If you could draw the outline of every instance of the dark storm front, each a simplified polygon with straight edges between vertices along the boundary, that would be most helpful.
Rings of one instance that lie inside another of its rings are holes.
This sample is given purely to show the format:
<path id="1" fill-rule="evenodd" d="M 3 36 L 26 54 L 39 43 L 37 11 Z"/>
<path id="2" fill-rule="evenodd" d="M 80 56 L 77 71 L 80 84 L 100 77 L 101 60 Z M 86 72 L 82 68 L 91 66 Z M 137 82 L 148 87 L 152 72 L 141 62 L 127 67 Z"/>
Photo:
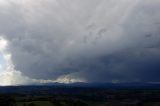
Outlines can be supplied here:
<path id="1" fill-rule="evenodd" d="M 82 86 L 84 87 L 76 86 L 18 86 L 16 87 L 1 87 L 0 90 L 0 106 L 159 106 L 160 104 L 160 89 L 155 87 L 144 87 L 146 88 L 141 87 L 137 88 L 138 87 L 119 87 L 121 86 L 98 87 L 94 86 L 90 87 Z"/>

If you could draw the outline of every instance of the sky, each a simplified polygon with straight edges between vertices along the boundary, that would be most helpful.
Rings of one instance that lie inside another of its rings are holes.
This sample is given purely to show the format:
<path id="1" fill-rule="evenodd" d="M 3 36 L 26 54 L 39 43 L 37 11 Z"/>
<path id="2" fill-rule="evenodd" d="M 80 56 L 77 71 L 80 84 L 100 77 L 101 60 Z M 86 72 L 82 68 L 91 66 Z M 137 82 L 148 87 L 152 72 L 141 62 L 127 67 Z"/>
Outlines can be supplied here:
<path id="1" fill-rule="evenodd" d="M 137 82 L 148 82 L 146 83 L 160 82 L 160 29 L 160 0 L 0 0 L 0 76 L 0 85 L 16 85 L 35 84 L 59 82 L 60 83 L 73 83 L 77 82 L 98 83 L 114 83 Z"/>

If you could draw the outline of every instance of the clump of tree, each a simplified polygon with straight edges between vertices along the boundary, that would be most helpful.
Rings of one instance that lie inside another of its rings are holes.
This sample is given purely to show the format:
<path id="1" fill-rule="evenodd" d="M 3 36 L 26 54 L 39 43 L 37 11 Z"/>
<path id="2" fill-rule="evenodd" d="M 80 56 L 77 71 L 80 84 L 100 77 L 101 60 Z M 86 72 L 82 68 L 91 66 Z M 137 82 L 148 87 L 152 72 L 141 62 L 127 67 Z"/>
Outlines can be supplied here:
<path id="1" fill-rule="evenodd" d="M 1 97 L 0 98 L 0 106 L 14 106 L 14 101 L 11 97 L 5 96 Z"/>
<path id="2" fill-rule="evenodd" d="M 35 106 L 37 105 L 33 103 L 29 103 L 28 106 Z"/>
<path id="3" fill-rule="evenodd" d="M 23 106 L 27 106 L 24 102 Z"/>

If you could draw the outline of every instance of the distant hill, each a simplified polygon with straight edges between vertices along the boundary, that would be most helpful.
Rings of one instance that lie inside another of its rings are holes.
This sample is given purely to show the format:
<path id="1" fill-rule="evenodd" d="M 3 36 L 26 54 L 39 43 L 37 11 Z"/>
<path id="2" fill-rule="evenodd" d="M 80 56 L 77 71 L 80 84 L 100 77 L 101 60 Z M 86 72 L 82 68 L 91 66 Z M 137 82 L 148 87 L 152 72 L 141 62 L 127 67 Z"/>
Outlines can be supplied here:
<path id="1" fill-rule="evenodd" d="M 13 86 L 1 86 L 0 89 L 0 93 L 35 93 L 43 91 L 55 93 L 52 91 L 59 91 L 63 92 L 63 90 L 74 89 L 79 89 L 77 88 L 84 89 L 160 89 L 160 84 L 156 84 L 142 83 L 120 83 L 116 84 L 110 83 L 74 83 L 70 84 L 54 83 L 49 83 L 51 84 L 35 85 L 29 85 Z"/>
<path id="2" fill-rule="evenodd" d="M 96 88 L 94 87 L 99 88 L 106 88 L 110 89 L 108 88 L 124 89 L 122 88 L 126 89 L 126 88 L 130 89 L 134 88 L 133 89 L 135 88 L 140 89 L 152 88 L 151 89 L 153 88 L 158 89 L 160 88 L 160 84 L 148 83 L 73 83 L 69 84 L 57 83 L 47 83 L 49 84 L 44 84 L 41 86 L 58 86 L 73 87 L 89 87 L 93 88 L 91 87 Z"/>

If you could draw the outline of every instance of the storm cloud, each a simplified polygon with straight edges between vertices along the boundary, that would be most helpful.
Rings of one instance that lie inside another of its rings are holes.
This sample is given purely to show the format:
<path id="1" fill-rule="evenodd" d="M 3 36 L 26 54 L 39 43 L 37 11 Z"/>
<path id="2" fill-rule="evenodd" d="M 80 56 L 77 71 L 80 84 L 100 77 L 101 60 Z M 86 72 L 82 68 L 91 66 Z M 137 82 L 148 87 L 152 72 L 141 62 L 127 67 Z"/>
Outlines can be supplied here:
<path id="1" fill-rule="evenodd" d="M 0 3 L 0 35 L 8 41 L 8 46 L 6 51 L 12 55 L 12 61 L 14 66 L 14 70 L 18 70 L 23 76 L 27 76 L 27 78 L 38 79 L 43 79 L 47 81 L 53 80 L 61 82 L 66 79 L 71 79 L 71 82 L 81 81 L 90 82 L 133 82 L 137 81 L 148 82 L 159 82 L 160 68 L 160 25 L 160 0 L 84 0 L 86 1 L 78 0 L 1 0 Z"/>

